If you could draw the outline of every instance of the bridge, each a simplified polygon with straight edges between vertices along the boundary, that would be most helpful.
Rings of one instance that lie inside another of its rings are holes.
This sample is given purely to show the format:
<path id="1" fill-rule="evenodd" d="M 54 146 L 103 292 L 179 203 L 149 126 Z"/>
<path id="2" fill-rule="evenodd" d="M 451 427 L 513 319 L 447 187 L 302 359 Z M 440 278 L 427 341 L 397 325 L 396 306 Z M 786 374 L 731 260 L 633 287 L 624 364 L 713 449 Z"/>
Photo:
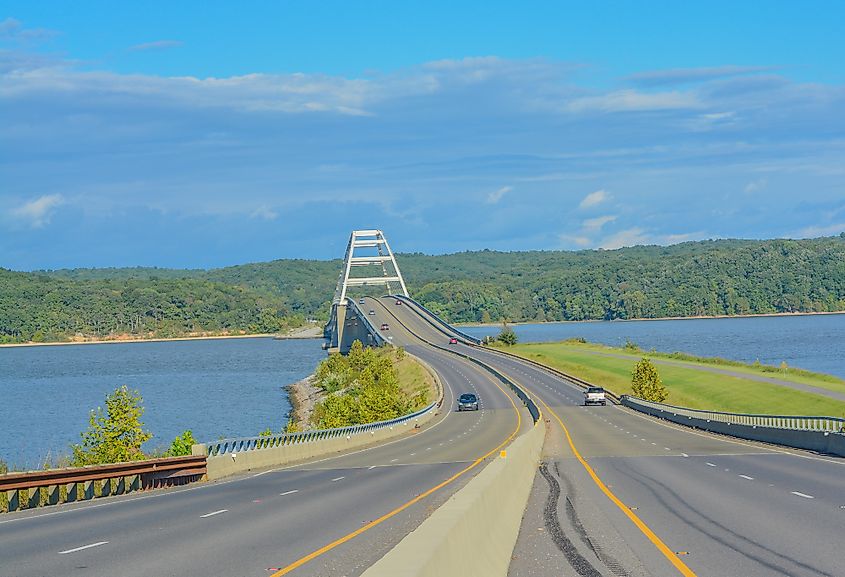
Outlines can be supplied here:
<path id="1" fill-rule="evenodd" d="M 330 576 L 352 575 L 571 576 L 842 576 L 843 458 L 708 432 L 676 423 L 719 421 L 718 413 L 702 417 L 657 406 L 636 407 L 631 403 L 584 408 L 582 381 L 481 345 L 435 316 L 409 297 L 385 240 L 378 261 L 382 275 L 346 276 L 358 262 L 353 234 L 341 275 L 352 283 L 340 282 L 327 332 L 339 351 L 356 322 L 369 324 L 367 335 L 376 340 L 381 323 L 389 324 L 390 341 L 425 362 L 443 386 L 442 405 L 423 422 L 383 440 L 372 430 L 373 443 L 284 464 L 259 466 L 219 481 L 0 515 L 0 576 L 21 577 L 41 575 Z M 752 422 L 742 415 L 724 427 L 780 431 L 783 437 L 799 435 L 793 423 Z M 372 294 L 350 298 L 343 286 L 371 287 L 375 280 L 392 283 L 387 296 Z M 479 412 L 454 412 L 457 394 L 474 391 L 482 401 Z M 236 462 L 248 451 L 269 451 L 244 442 L 213 457 Z M 805 424 L 804 434 L 841 441 L 839 433 Z M 297 436 L 296 447 L 316 442 Z M 343 433 L 339 438 L 353 441 L 356 435 Z"/>

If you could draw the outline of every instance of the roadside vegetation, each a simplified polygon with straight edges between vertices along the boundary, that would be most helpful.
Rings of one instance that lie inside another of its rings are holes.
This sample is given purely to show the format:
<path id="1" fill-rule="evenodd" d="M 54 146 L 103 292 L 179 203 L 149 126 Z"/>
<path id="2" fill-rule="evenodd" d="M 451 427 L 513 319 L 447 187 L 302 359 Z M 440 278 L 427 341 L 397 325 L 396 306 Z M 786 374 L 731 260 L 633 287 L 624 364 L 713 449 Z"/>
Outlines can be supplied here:
<path id="1" fill-rule="evenodd" d="M 728 240 L 689 242 L 666 247 L 644 246 L 610 250 L 503 252 L 485 250 L 444 255 L 402 254 L 397 258 L 414 297 L 447 321 L 471 323 L 622 319 L 845 311 L 845 235 L 807 240 Z M 143 338 L 220 334 L 272 333 L 303 325 L 308 318 L 326 320 L 341 260 L 321 261 L 290 259 L 207 270 L 181 270 L 152 268 L 74 269 L 28 273 L 0 270 L 0 343 L 65 341 L 74 339 Z"/>
<path id="2" fill-rule="evenodd" d="M 310 424 L 313 428 L 326 429 L 386 420 L 399 417 L 425 407 L 434 396 L 434 384 L 431 376 L 421 365 L 405 354 L 403 349 L 394 347 L 366 348 L 356 340 L 347 356 L 333 354 L 320 363 L 315 373 L 315 385 L 325 393 L 326 397 L 315 405 Z"/>
<path id="3" fill-rule="evenodd" d="M 729 412 L 789 415 L 811 415 L 845 417 L 845 402 L 754 378 L 775 379 L 810 385 L 831 390 L 845 392 L 845 381 L 832 376 L 788 368 L 766 367 L 759 364 L 744 364 L 731 361 L 649 351 L 647 356 L 659 372 L 660 379 L 669 396 L 666 402 L 674 405 L 697 409 Z M 547 365 L 605 388 L 617 394 L 634 394 L 632 376 L 635 366 L 643 357 L 642 351 L 632 343 L 623 347 L 611 347 L 587 342 L 581 338 L 561 342 L 517 344 L 507 349 L 511 352 Z"/>

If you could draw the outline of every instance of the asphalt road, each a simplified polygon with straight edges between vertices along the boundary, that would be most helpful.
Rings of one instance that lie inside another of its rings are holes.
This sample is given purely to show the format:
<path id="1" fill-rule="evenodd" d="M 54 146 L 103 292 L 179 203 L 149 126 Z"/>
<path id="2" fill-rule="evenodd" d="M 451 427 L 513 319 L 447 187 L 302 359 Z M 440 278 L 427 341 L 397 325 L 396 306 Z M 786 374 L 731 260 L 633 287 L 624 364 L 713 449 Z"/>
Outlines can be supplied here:
<path id="1" fill-rule="evenodd" d="M 460 345 L 461 351 L 491 364 L 519 382 L 540 400 L 548 426 L 544 466 L 537 476 L 510 569 L 511 576 L 579 575 L 672 576 L 845 576 L 845 481 L 845 460 L 715 436 L 660 421 L 616 405 L 584 407 L 581 389 L 546 371 L 485 349 Z M 621 505 L 614 504 L 575 456 L 555 415 L 564 423 L 574 447 Z M 626 507 L 686 568 L 675 567 L 646 533 L 622 511 Z"/>
<path id="2" fill-rule="evenodd" d="M 289 468 L 259 472 L 223 481 L 9 514 L 0 517 L 0 577 L 62 576 L 195 576 L 256 577 L 285 574 L 296 575 L 358 575 L 403 538 L 483 466 L 483 462 L 425 498 L 353 538 L 348 536 L 470 467 L 480 457 L 492 451 L 532 422 L 527 412 L 485 372 L 469 362 L 426 345 L 393 317 L 389 302 L 372 302 L 377 322 L 390 322 L 393 341 L 424 360 L 438 373 L 446 388 L 442 412 L 420 431 L 376 447 Z M 453 410 L 457 393 L 477 392 L 482 402 L 480 411 L 457 413 Z M 408 325 L 419 326 L 429 336 L 427 323 L 411 320 Z M 314 556 L 293 570 L 291 565 L 316 552 Z M 350 539 L 322 552 L 322 548 L 344 538 Z"/>

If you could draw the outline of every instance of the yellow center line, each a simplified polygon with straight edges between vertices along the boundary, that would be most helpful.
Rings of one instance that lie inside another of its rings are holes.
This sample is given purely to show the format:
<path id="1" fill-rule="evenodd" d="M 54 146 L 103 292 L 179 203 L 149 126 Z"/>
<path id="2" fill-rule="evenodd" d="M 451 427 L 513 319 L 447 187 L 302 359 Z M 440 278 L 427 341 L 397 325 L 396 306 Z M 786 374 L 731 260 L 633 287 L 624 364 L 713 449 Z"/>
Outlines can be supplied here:
<path id="1" fill-rule="evenodd" d="M 538 395 L 534 396 L 556 420 L 562 428 L 572 452 L 599 488 L 635 525 L 656 547 L 684 577 L 697 577 L 695 573 L 684 563 L 680 559 L 677 554 L 670 549 L 643 521 L 608 488 L 576 448 L 568 429 L 559 416 Z"/>
<path id="2" fill-rule="evenodd" d="M 287 574 L 327 552 L 369 530 L 453 482 L 466 473 L 474 468 L 495 452 L 499 450 L 513 439 L 519 431 L 521 426 L 521 415 L 519 409 L 511 396 L 493 379 L 489 379 L 507 396 L 517 416 L 516 428 L 504 441 L 494 448 L 451 477 L 387 513 L 352 532 L 316 550 L 274 573 L 268 577 L 280 577 Z"/>

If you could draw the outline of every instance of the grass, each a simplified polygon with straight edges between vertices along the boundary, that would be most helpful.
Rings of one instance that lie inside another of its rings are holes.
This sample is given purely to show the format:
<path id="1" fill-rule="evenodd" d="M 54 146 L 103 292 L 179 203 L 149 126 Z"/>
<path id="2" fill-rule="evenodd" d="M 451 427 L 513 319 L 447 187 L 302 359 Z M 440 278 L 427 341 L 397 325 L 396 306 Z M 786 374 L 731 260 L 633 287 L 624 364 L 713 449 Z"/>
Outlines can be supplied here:
<path id="1" fill-rule="evenodd" d="M 400 388 L 408 398 L 413 398 L 421 392 L 425 391 L 425 396 L 426 402 L 421 406 L 424 406 L 436 398 L 436 389 L 434 380 L 429 371 L 413 358 L 406 354 L 401 354 L 399 358 L 394 361 L 394 366 L 396 370 Z"/>
<path id="2" fill-rule="evenodd" d="M 693 360 L 681 360 L 678 355 L 640 352 L 633 354 L 631 348 L 617 348 L 589 343 L 565 341 L 556 343 L 528 343 L 507 347 L 508 351 L 531 359 L 604 387 L 618 394 L 631 394 L 631 374 L 634 363 L 644 356 L 651 358 L 657 367 L 664 384 L 671 393 L 665 403 L 691 408 L 742 413 L 794 415 L 809 415 L 845 417 L 845 402 L 781 385 L 745 378 L 744 375 L 779 379 L 845 392 L 845 381 L 829 375 L 818 375 L 805 371 L 795 374 L 786 371 L 774 374 L 769 370 L 730 361 L 724 369 L 739 374 L 735 376 L 714 373 L 703 369 L 727 363 L 695 356 Z M 671 360 L 672 364 L 660 363 L 664 360 Z"/>

